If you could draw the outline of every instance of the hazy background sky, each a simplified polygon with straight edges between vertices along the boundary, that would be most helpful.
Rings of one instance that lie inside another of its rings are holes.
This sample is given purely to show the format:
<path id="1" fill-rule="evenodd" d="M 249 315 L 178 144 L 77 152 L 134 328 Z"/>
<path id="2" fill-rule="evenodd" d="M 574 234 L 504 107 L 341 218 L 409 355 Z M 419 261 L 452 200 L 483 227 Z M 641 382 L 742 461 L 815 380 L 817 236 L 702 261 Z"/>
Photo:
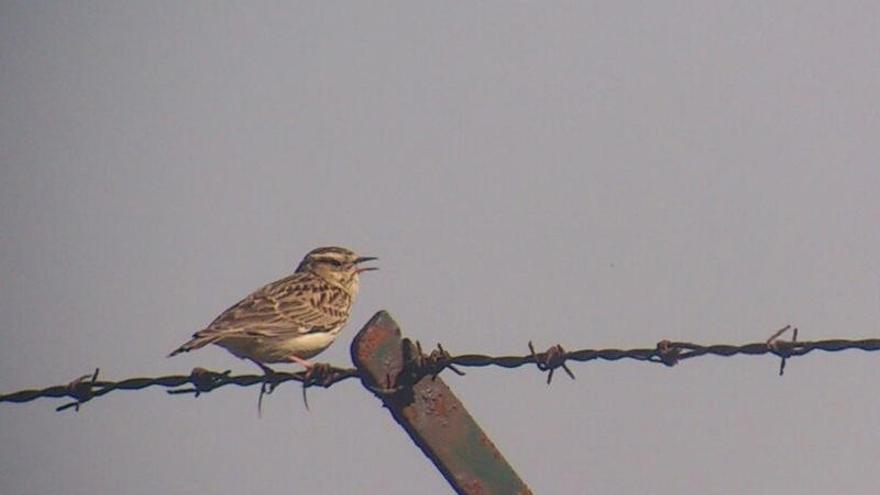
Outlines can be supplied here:
<path id="1" fill-rule="evenodd" d="M 381 272 L 366 274 L 349 328 L 319 360 L 347 367 L 350 338 L 377 309 L 388 309 L 409 336 L 454 352 L 525 353 L 529 339 L 542 348 L 648 347 L 665 338 L 706 343 L 759 342 L 788 322 L 800 326 L 802 339 L 880 335 L 880 8 L 876 2 L 322 2 L 235 3 L 3 1 L 0 12 L 0 392 L 59 384 L 100 367 L 106 379 L 188 372 L 193 366 L 252 373 L 256 368 L 215 347 L 169 360 L 164 356 L 242 295 L 293 270 L 305 251 L 334 243 L 380 258 Z M 559 375 L 550 388 L 536 369 L 471 369 L 465 378 L 443 375 L 535 493 L 874 494 L 880 481 L 880 397 L 877 393 L 878 355 L 854 351 L 793 359 L 781 379 L 773 357 L 704 358 L 673 368 L 634 362 L 572 364 L 576 382 Z M 63 400 L 0 405 L 0 492 L 7 494 L 452 493 L 447 484 L 371 394 L 352 381 L 310 393 L 311 412 L 304 411 L 297 386 L 283 385 L 256 415 L 257 389 L 225 388 L 195 399 L 158 390 L 113 393 L 74 412 L 54 413 Z"/>

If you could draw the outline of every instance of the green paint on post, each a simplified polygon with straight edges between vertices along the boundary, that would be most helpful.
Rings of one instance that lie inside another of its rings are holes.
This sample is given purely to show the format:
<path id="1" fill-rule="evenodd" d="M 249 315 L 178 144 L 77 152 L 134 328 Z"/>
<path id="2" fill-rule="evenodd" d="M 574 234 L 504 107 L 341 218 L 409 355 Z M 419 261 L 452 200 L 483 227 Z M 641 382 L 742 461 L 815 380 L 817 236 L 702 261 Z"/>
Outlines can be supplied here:
<path id="1" fill-rule="evenodd" d="M 402 336 L 399 328 L 387 312 L 379 311 L 355 337 L 351 347 L 352 360 L 361 372 L 364 385 L 382 399 L 397 421 L 435 465 L 458 493 L 464 495 L 492 495 L 531 494 L 531 492 L 440 377 L 423 377 L 410 387 L 398 388 L 404 365 Z"/>

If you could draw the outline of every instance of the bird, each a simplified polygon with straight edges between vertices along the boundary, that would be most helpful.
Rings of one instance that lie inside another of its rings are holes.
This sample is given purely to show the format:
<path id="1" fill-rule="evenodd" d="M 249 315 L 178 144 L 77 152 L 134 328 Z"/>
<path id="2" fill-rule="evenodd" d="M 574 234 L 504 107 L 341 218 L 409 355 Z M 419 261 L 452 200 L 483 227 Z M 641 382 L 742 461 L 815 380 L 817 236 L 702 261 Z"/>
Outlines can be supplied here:
<path id="1" fill-rule="evenodd" d="M 191 339 L 170 353 L 168 357 L 202 348 L 209 344 L 218 345 L 237 357 L 251 361 L 260 367 L 267 376 L 275 372 L 267 364 L 278 363 L 297 363 L 311 371 L 315 364 L 308 360 L 328 348 L 335 340 L 347 322 L 359 290 L 361 273 L 379 269 L 374 267 L 365 267 L 360 264 L 379 259 L 371 256 L 359 256 L 349 249 L 330 246 L 316 248 L 306 254 L 293 274 L 263 286 L 224 311 L 205 328 L 194 333 Z"/>

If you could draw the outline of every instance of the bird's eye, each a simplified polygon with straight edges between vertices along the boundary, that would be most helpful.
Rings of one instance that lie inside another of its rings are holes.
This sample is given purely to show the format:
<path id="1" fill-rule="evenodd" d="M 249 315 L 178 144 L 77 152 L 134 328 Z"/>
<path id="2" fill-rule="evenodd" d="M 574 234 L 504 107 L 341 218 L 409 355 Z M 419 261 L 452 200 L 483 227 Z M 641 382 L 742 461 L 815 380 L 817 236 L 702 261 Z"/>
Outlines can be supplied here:
<path id="1" fill-rule="evenodd" d="M 340 260 L 331 258 L 326 260 L 328 261 L 327 262 L 335 266 L 341 266 L 342 264 L 342 262 Z"/>

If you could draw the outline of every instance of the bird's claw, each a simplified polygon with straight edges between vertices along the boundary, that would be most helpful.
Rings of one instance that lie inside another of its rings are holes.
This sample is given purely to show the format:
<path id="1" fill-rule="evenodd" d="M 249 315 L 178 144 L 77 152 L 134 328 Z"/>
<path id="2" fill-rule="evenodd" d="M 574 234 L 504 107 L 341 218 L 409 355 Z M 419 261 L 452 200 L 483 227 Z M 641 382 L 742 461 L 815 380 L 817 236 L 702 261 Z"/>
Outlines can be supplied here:
<path id="1" fill-rule="evenodd" d="M 257 361 L 252 361 L 260 367 L 263 372 L 263 379 L 261 385 L 258 401 L 258 416 L 261 416 L 262 405 L 263 397 L 272 393 L 280 383 L 278 375 L 273 369 Z"/>
<path id="2" fill-rule="evenodd" d="M 323 386 L 327 386 L 333 375 L 333 367 L 327 363 L 313 363 L 305 372 L 303 376 L 303 383 L 310 385 L 317 384 Z"/>
<path id="3" fill-rule="evenodd" d="M 303 399 L 306 410 L 309 410 L 309 406 L 306 391 L 309 386 L 316 385 L 320 385 L 326 387 L 332 382 L 333 374 L 333 367 L 327 363 L 311 363 L 306 369 L 302 376 L 302 391 Z"/>

